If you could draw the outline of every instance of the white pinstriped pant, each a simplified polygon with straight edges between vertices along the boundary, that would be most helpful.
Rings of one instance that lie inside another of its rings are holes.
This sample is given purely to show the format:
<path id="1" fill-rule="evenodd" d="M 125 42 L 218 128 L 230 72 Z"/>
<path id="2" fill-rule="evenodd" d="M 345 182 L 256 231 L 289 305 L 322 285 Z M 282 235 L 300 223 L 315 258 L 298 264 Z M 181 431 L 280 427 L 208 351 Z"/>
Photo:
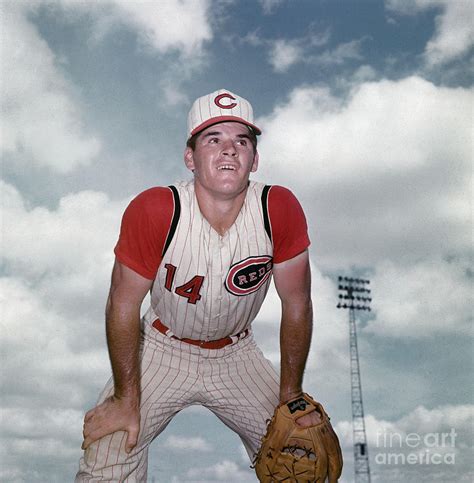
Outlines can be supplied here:
<path id="1" fill-rule="evenodd" d="M 134 482 L 146 482 L 149 444 L 163 431 L 174 416 L 181 410 L 193 404 L 201 404 L 216 414 L 225 424 L 239 435 L 251 459 L 258 450 L 261 438 L 266 430 L 266 420 L 270 418 L 278 402 L 279 379 L 275 370 L 256 345 L 251 333 L 247 338 L 222 349 L 204 349 L 166 337 L 153 328 L 146 326 L 142 351 L 141 380 L 141 419 L 138 443 L 129 455 L 125 451 L 126 433 L 122 431 L 106 436 L 90 446 L 80 460 L 80 469 L 76 476 L 76 483 L 89 483 L 101 481 Z M 99 399 L 99 403 L 113 393 L 113 381 L 109 381 Z"/>

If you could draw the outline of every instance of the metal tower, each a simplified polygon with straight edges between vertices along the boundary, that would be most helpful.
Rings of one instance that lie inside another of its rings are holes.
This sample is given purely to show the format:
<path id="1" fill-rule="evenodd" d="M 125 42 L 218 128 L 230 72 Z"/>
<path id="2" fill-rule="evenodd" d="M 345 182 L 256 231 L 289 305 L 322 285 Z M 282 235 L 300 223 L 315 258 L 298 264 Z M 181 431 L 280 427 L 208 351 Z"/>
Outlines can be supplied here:
<path id="1" fill-rule="evenodd" d="M 371 310 L 369 305 L 372 299 L 370 297 L 369 280 L 338 276 L 339 302 L 336 308 L 349 310 L 350 348 L 350 363 L 351 385 L 353 433 L 355 483 L 370 483 L 370 473 L 368 451 L 365 428 L 363 404 L 358 352 L 355 313 L 358 310 Z"/>

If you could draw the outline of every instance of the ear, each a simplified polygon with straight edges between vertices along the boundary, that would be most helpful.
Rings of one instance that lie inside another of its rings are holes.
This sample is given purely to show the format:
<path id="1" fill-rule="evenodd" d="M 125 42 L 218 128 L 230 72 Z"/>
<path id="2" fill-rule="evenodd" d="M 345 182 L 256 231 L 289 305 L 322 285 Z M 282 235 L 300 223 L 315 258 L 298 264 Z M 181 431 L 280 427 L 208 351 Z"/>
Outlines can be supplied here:
<path id="1" fill-rule="evenodd" d="M 195 167 L 194 162 L 193 151 L 190 147 L 186 147 L 184 153 L 184 161 L 186 166 L 189 170 L 194 171 Z"/>
<path id="2" fill-rule="evenodd" d="M 251 172 L 253 172 L 257 171 L 259 159 L 259 155 L 258 151 L 257 151 L 254 156 L 254 158 L 251 169 Z"/>

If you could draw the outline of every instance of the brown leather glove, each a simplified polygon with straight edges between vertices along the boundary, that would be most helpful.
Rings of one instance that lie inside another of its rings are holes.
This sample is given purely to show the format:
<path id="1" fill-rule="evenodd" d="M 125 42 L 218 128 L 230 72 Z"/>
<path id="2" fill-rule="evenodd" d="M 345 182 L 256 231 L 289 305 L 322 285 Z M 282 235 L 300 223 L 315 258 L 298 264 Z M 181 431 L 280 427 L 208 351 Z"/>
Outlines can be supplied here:
<path id="1" fill-rule="evenodd" d="M 342 454 L 338 439 L 321 404 L 314 401 L 309 395 L 305 394 L 300 397 L 287 403 L 279 405 L 275 410 L 273 417 L 268 426 L 266 434 L 263 438 L 261 447 L 255 459 L 255 468 L 258 479 L 261 483 L 285 482 L 289 483 L 316 482 L 323 482 L 336 483 L 341 474 L 343 465 Z M 321 422 L 314 426 L 303 428 L 296 424 L 296 419 L 315 410 L 321 415 Z"/>

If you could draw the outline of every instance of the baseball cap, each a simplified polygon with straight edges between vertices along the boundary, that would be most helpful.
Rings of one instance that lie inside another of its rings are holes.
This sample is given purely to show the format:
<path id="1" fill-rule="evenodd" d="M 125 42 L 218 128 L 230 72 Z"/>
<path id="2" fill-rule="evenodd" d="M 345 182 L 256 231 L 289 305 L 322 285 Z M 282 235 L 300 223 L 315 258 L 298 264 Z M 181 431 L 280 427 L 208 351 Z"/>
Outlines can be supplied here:
<path id="1" fill-rule="evenodd" d="M 197 133 L 214 124 L 227 121 L 233 121 L 242 123 L 252 128 L 257 135 L 261 135 L 261 131 L 254 123 L 253 110 L 251 104 L 245 99 L 225 89 L 221 89 L 199 98 L 194 102 L 188 115 L 188 137 L 192 136 Z"/>

